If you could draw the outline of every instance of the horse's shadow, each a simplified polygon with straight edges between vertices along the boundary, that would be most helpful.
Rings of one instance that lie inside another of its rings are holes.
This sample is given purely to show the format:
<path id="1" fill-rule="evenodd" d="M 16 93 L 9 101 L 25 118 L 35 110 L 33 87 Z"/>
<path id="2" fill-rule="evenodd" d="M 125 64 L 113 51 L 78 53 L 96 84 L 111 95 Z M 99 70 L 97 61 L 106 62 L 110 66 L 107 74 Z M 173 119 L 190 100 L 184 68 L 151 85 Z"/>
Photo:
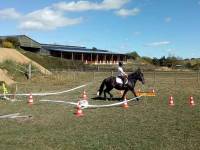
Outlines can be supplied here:
<path id="1" fill-rule="evenodd" d="M 94 97 L 90 99 L 97 100 L 102 100 L 107 101 L 105 100 L 114 101 L 122 101 L 122 98 L 116 97 L 111 98 L 113 99 L 106 99 L 103 97 L 102 97 L 96 96 L 98 97 Z"/>

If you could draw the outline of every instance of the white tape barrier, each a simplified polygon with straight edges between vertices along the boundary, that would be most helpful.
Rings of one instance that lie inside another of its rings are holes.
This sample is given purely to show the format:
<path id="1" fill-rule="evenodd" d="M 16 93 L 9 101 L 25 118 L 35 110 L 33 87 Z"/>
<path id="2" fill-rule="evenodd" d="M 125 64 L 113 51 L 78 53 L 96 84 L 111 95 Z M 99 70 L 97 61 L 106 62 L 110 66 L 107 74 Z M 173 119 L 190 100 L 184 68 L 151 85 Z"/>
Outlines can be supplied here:
<path id="1" fill-rule="evenodd" d="M 0 119 L 9 119 L 22 118 L 30 118 L 33 116 L 28 115 L 30 116 L 20 116 L 19 117 L 20 113 L 13 113 L 15 114 L 4 115 L 0 116 Z"/>
<path id="2" fill-rule="evenodd" d="M 75 103 L 73 102 L 59 101 L 55 100 L 57 101 L 53 100 L 39 100 L 42 102 L 48 102 L 57 103 L 61 103 L 75 105 L 77 106 L 78 104 L 79 103 L 79 106 L 80 105 L 82 109 L 89 108 L 99 108 L 112 107 L 122 105 L 123 103 L 132 101 L 138 98 L 143 97 L 141 96 L 137 96 L 139 97 L 135 97 L 131 99 L 124 101 L 116 103 L 105 105 L 91 105 L 84 103 L 80 103 L 79 102 Z"/>
<path id="3" fill-rule="evenodd" d="M 58 92 L 44 93 L 32 93 L 33 96 L 44 96 L 53 95 L 57 95 L 70 92 L 75 90 L 78 89 L 82 88 L 92 83 L 87 83 L 89 84 L 85 84 L 71 89 L 64 91 Z M 23 94 L 0 94 L 0 96 L 13 96 L 11 95 L 20 96 L 28 96 L 31 94 L 29 93 L 25 93 Z"/>
<path id="4" fill-rule="evenodd" d="M 7 118 L 9 118 L 13 116 L 17 116 L 21 113 L 13 113 L 15 114 L 4 115 L 0 116 L 0 119 Z"/>

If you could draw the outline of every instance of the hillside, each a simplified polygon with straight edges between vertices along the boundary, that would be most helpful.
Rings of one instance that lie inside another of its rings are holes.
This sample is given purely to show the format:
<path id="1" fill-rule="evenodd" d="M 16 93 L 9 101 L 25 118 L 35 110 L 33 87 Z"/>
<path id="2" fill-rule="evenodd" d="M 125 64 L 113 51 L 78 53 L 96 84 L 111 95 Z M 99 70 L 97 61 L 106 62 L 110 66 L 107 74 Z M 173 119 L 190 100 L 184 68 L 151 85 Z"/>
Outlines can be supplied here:
<path id="1" fill-rule="evenodd" d="M 14 61 L 21 64 L 26 64 L 30 63 L 39 70 L 41 71 L 41 73 L 49 75 L 50 74 L 52 73 L 50 72 L 42 66 L 34 61 L 25 56 L 16 50 L 15 49 L 1 48 L 0 49 L 0 63 L 2 63 L 4 61 L 9 60 Z"/>
<path id="2" fill-rule="evenodd" d="M 0 69 L 0 81 L 4 81 L 6 84 L 10 85 L 14 83 L 16 82 L 10 78 L 12 77 L 8 77 L 10 76 L 8 75 L 6 70 L 4 70 Z"/>
<path id="3" fill-rule="evenodd" d="M 42 66 L 34 61 L 33 61 L 27 57 L 22 54 L 18 51 L 14 49 L 2 48 L 0 48 L 0 63 L 2 63 L 6 61 L 11 61 L 15 62 L 19 64 L 27 64 L 31 63 L 33 66 L 34 67 L 38 69 L 41 73 L 49 75 L 52 73 L 50 72 Z M 1 70 L 0 75 L 0 81 L 4 81 L 8 84 L 14 83 L 12 82 L 14 81 L 10 79 L 7 74 L 6 68 L 3 70 Z"/>

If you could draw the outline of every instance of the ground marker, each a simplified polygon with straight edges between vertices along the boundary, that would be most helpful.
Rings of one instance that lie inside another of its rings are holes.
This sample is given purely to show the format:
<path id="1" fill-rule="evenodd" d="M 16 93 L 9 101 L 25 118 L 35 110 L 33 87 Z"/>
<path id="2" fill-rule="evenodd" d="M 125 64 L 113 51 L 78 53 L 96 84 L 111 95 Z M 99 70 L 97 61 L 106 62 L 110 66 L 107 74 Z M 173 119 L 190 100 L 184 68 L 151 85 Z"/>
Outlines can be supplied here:
<path id="1" fill-rule="evenodd" d="M 174 105 L 174 100 L 173 96 L 170 96 L 169 99 L 169 104 L 170 106 L 174 106 L 175 104 Z"/>
<path id="2" fill-rule="evenodd" d="M 124 99 L 123 108 L 127 109 L 129 107 L 128 104 L 126 97 Z"/>
<path id="3" fill-rule="evenodd" d="M 29 104 L 33 104 L 33 98 L 32 93 L 30 93 L 28 101 Z"/>
<path id="4" fill-rule="evenodd" d="M 190 106 L 194 106 L 195 104 L 193 96 L 190 96 L 189 98 L 189 102 Z"/>
<path id="5" fill-rule="evenodd" d="M 77 111 L 75 113 L 76 116 L 79 117 L 84 116 L 83 112 L 81 108 L 81 106 L 78 101 L 77 107 Z"/>

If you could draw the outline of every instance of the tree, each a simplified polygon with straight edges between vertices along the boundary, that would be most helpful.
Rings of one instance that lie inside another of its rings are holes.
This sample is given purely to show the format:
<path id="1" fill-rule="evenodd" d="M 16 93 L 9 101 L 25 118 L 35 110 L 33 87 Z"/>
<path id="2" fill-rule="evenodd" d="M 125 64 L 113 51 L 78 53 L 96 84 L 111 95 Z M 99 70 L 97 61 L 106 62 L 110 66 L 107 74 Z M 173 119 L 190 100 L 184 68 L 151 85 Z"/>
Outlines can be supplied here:
<path id="1" fill-rule="evenodd" d="M 92 47 L 93 52 L 94 51 L 97 51 L 97 48 L 96 47 Z"/>
<path id="2" fill-rule="evenodd" d="M 132 52 L 127 54 L 128 56 L 134 60 L 135 60 L 140 57 L 138 53 L 135 51 Z"/>
<path id="3" fill-rule="evenodd" d="M 152 64 L 152 59 L 149 57 L 144 56 L 143 58 L 142 56 L 142 59 L 151 64 Z"/>
<path id="4" fill-rule="evenodd" d="M 162 66 L 166 66 L 166 60 L 165 56 L 164 56 L 160 58 L 159 61 L 159 65 Z"/>
<path id="5" fill-rule="evenodd" d="M 159 60 L 159 59 L 155 57 L 152 59 L 152 63 L 157 66 L 159 66 L 160 65 Z"/>

